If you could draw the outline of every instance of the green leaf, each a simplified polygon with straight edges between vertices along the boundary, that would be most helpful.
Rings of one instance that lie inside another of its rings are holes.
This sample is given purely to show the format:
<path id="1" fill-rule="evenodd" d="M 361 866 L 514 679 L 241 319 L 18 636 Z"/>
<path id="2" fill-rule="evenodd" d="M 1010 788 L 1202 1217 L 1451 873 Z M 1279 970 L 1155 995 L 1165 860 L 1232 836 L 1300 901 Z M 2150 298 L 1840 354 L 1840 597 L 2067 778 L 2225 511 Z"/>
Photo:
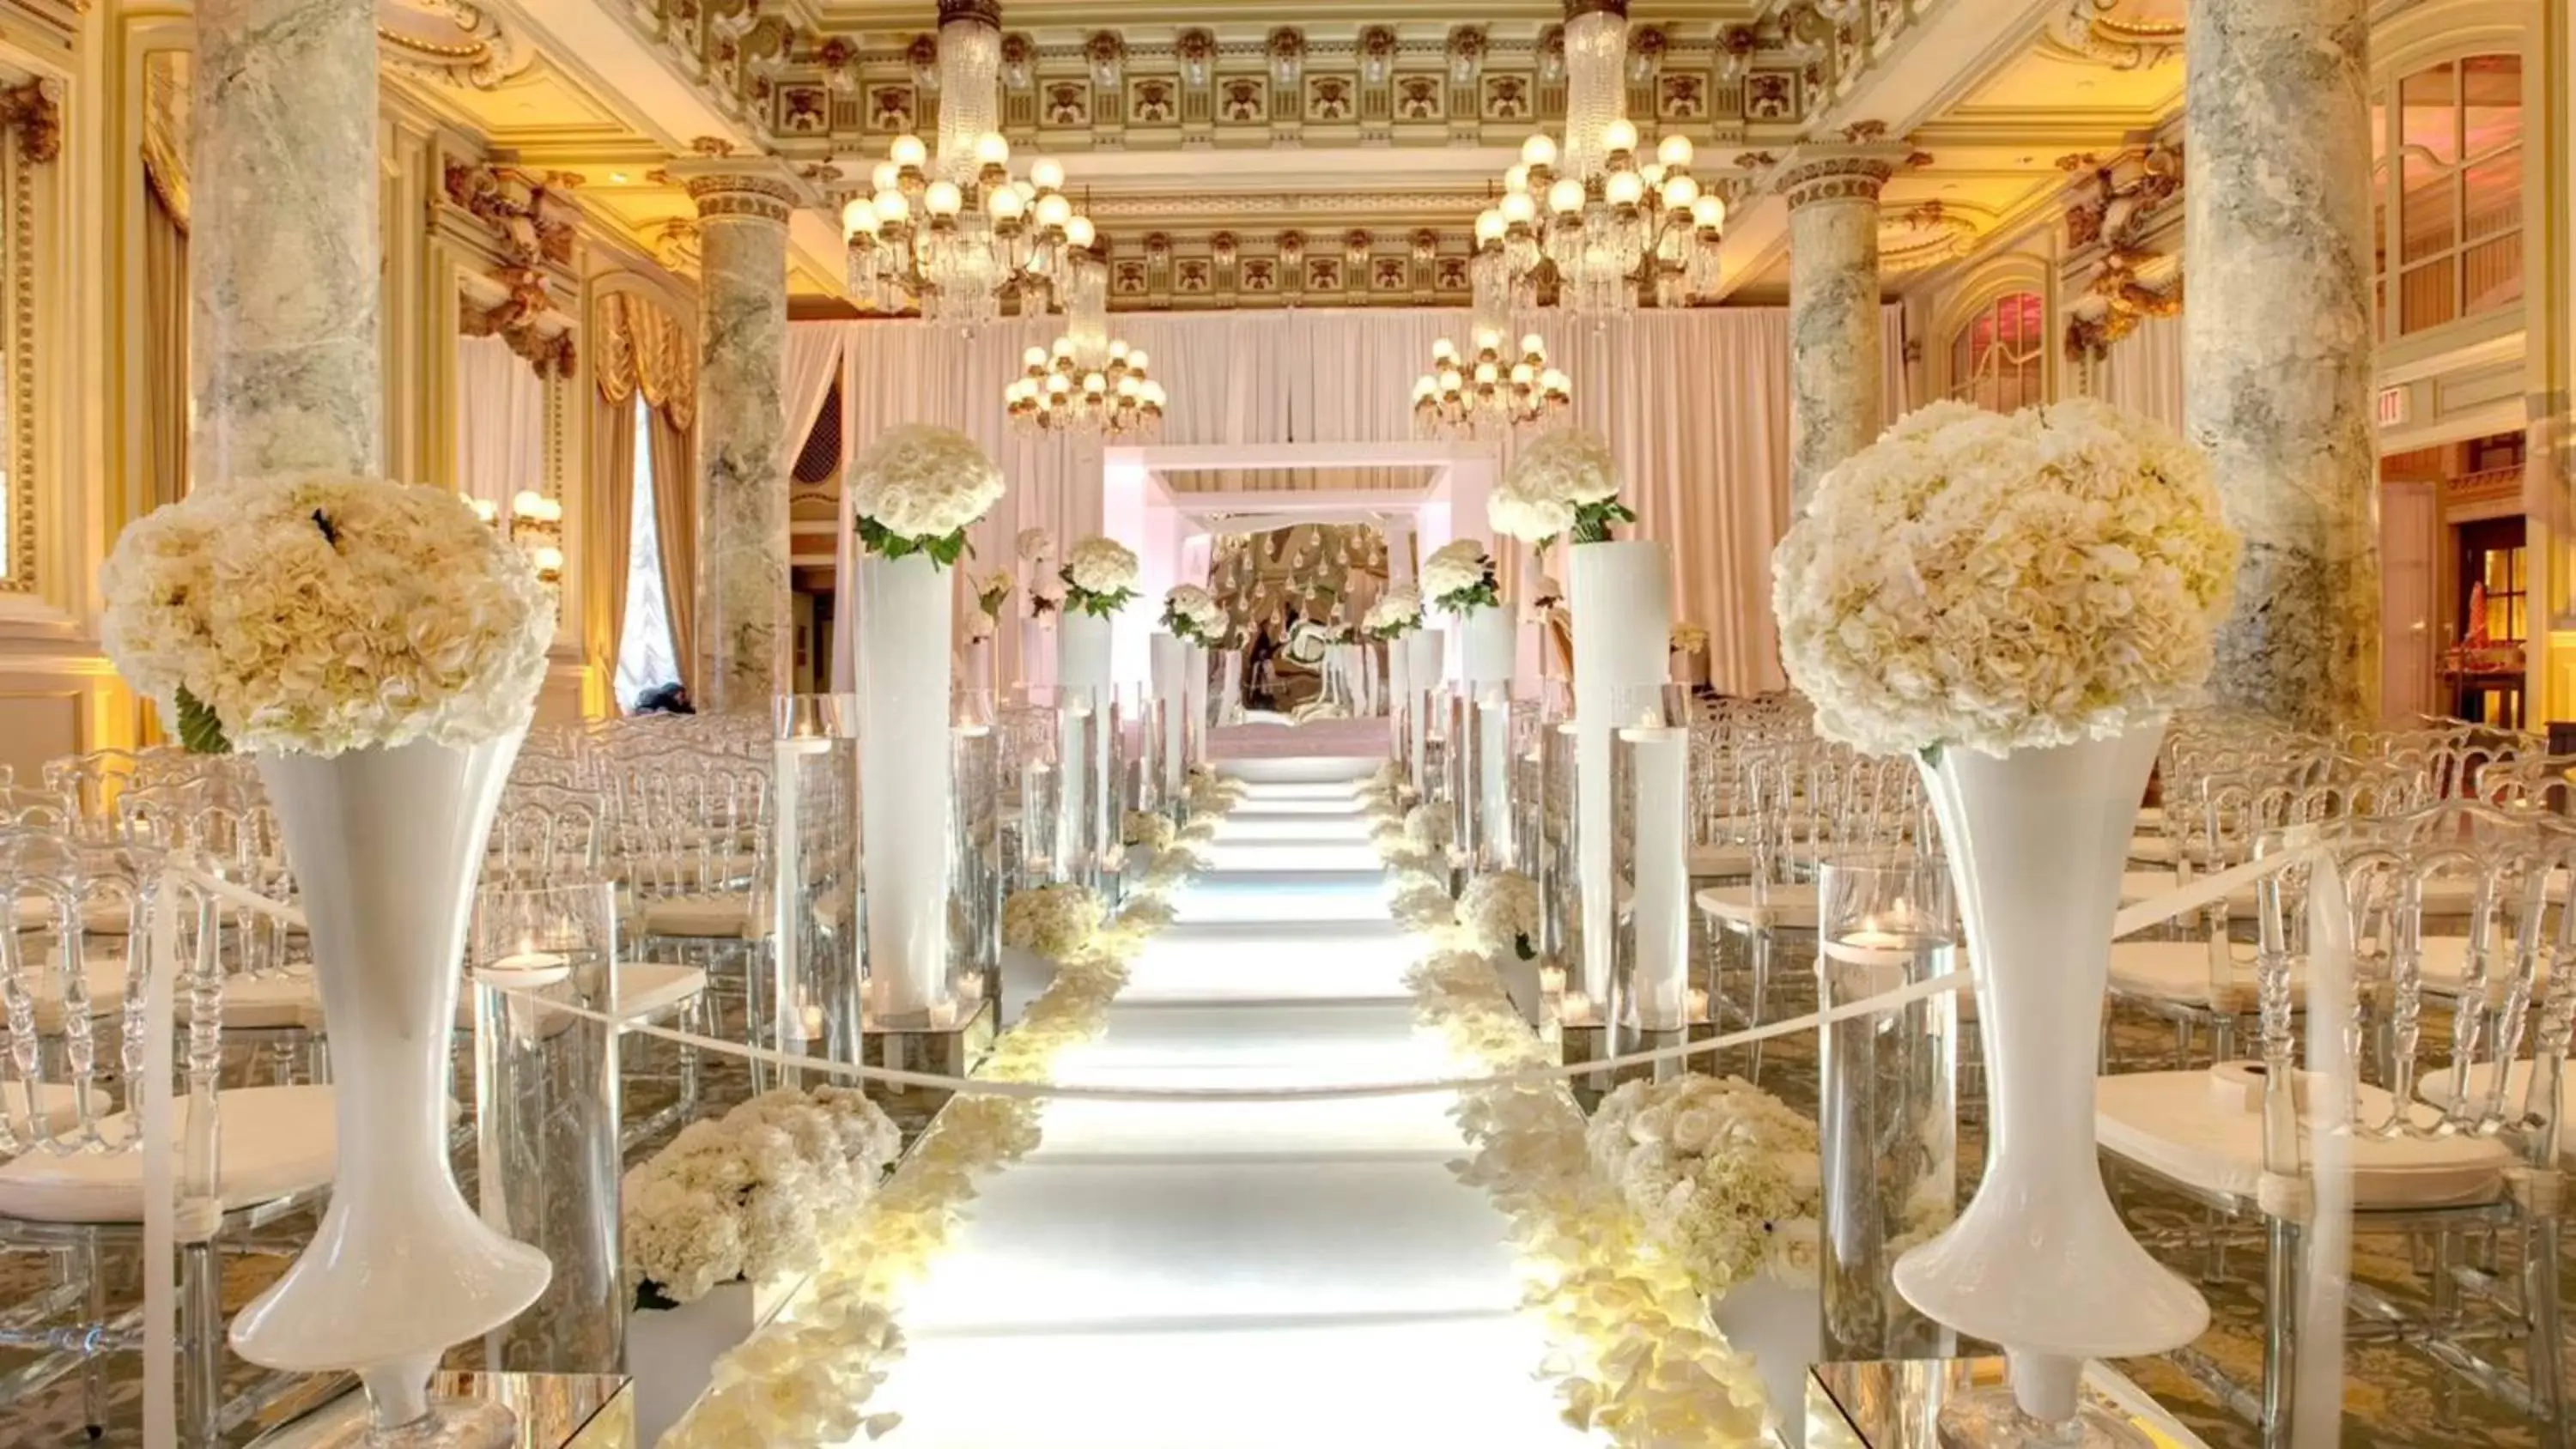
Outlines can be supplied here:
<path id="1" fill-rule="evenodd" d="M 183 746 L 188 752 L 198 754 L 225 754 L 231 752 L 231 746 L 214 711 L 182 686 L 176 690 L 175 701 L 178 731 Z"/>
<path id="2" fill-rule="evenodd" d="M 638 1311 L 673 1311 L 685 1305 L 667 1295 L 658 1283 L 650 1279 L 643 1279 L 637 1283 L 634 1298 L 634 1308 Z"/>

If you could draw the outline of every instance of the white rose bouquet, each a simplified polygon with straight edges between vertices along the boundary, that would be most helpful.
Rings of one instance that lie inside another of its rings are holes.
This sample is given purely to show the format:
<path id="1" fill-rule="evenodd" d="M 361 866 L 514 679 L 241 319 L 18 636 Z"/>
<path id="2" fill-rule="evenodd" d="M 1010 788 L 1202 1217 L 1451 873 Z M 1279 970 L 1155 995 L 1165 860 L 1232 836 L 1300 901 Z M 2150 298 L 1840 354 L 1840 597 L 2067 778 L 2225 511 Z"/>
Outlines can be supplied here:
<path id="1" fill-rule="evenodd" d="M 1702 1293 L 1714 1301 L 1733 1285 L 1767 1271 L 1796 1285 L 1814 1282 L 1819 1257 L 1821 1197 L 1818 1129 L 1806 1117 L 1740 1079 L 1689 1074 L 1659 1084 L 1632 1079 L 1605 1097 L 1585 1133 L 1589 1153 L 1647 1225 L 1687 1263 Z"/>
<path id="2" fill-rule="evenodd" d="M 1218 646 L 1230 624 L 1226 611 L 1205 588 L 1184 584 L 1169 590 L 1161 620 L 1162 625 L 1184 641 L 1208 647 Z"/>
<path id="3" fill-rule="evenodd" d="M 1540 932 L 1540 895 L 1534 882 L 1520 872 L 1504 871 L 1477 875 L 1470 881 L 1458 900 L 1454 918 L 1487 957 L 1501 957 L 1507 952 L 1523 961 L 1535 959 Z"/>
<path id="4" fill-rule="evenodd" d="M 1133 599 L 1141 565 L 1133 552 L 1107 537 L 1091 537 L 1076 544 L 1068 554 L 1060 576 L 1067 587 L 1066 600 L 1069 606 L 1096 617 L 1110 617 Z"/>
<path id="5" fill-rule="evenodd" d="M 1433 552 L 1422 564 L 1421 589 L 1434 605 L 1462 615 L 1480 607 L 1498 607 L 1500 602 L 1495 564 L 1478 539 L 1458 539 Z"/>
<path id="6" fill-rule="evenodd" d="M 1818 733 L 1873 754 L 1923 753 L 1954 745 L 1995 755 L 2104 737 L 2197 700 L 2213 660 L 2212 629 L 2229 604 L 2239 550 L 2199 455 L 2163 426 L 2095 400 L 2081 399 L 2004 416 L 1952 401 L 1903 418 L 1876 443 L 1827 473 L 1773 557 L 1774 604 L 1788 676 L 1815 704 Z"/>
<path id="7" fill-rule="evenodd" d="M 1157 812 L 1132 810 L 1126 812 L 1122 821 L 1122 839 L 1124 844 L 1158 853 L 1170 847 L 1176 836 L 1176 827 L 1170 818 Z"/>
<path id="8" fill-rule="evenodd" d="M 1563 429 L 1546 435 L 1520 453 L 1488 499 L 1488 523 L 1496 532 L 1541 546 L 1570 531 L 1576 543 L 1608 541 L 1612 524 L 1635 521 L 1635 515 L 1616 497 L 1622 482 L 1616 460 L 1607 443 L 1596 435 L 1579 429 Z"/>
<path id="9" fill-rule="evenodd" d="M 1673 625 L 1669 632 L 1669 650 L 1689 656 L 1705 652 L 1708 646 L 1709 637 L 1705 629 L 1695 624 L 1684 622 Z"/>
<path id="10" fill-rule="evenodd" d="M 1420 592 L 1410 584 L 1400 584 L 1391 588 L 1375 602 L 1363 617 L 1361 629 L 1372 637 L 1384 640 L 1392 640 L 1421 627 L 1423 606 Z"/>
<path id="11" fill-rule="evenodd" d="M 1036 563 L 1054 559 L 1056 546 L 1053 536 L 1044 528 L 1030 527 L 1021 530 L 1016 537 L 1015 544 L 1017 556 L 1024 561 Z"/>
<path id="12" fill-rule="evenodd" d="M 624 1175 L 621 1197 L 623 1251 L 637 1309 L 670 1309 L 695 1300 L 722 1283 L 809 1270 L 820 1257 L 820 1226 L 863 1201 L 902 1150 L 896 1126 L 857 1089 L 823 1085 L 810 1093 L 782 1089 L 752 1099 L 723 1117 L 690 1123 L 665 1148 Z"/>
<path id="13" fill-rule="evenodd" d="M 1069 882 L 1028 889 L 1013 894 L 1003 903 L 1002 943 L 1060 963 L 1069 959 L 1092 943 L 1105 915 L 1101 900 L 1086 888 Z"/>
<path id="14" fill-rule="evenodd" d="M 160 703 L 190 750 L 336 754 L 350 749 L 395 747 L 423 740 L 456 746 L 479 744 L 525 726 L 532 714 L 555 627 L 556 602 L 521 552 L 453 492 L 357 476 L 316 474 L 241 482 L 192 494 L 124 528 L 101 571 L 103 646 L 129 684 Z"/>
<path id="15" fill-rule="evenodd" d="M 849 484 L 862 547 L 889 560 L 923 552 L 941 567 L 952 565 L 968 551 L 965 530 L 982 518 L 1006 491 L 1002 472 L 972 439 L 954 430 L 926 424 L 905 424 L 883 432 L 852 464 Z"/>

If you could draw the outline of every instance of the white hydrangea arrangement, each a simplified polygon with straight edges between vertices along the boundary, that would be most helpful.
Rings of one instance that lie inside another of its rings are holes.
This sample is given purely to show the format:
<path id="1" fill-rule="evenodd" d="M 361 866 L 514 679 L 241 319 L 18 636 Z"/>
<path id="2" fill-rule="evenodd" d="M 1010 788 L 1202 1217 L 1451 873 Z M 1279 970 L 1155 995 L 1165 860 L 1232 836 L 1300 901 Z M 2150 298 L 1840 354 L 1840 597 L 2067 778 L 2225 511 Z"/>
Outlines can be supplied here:
<path id="1" fill-rule="evenodd" d="M 129 685 L 160 704 L 190 750 L 321 754 L 430 741 L 449 746 L 477 745 L 525 727 L 533 712 L 556 622 L 556 602 L 522 553 L 452 491 L 358 476 L 318 473 L 203 489 L 124 528 L 101 571 L 103 646 Z"/>
<path id="2" fill-rule="evenodd" d="M 1706 651 L 1709 641 L 1708 632 L 1703 628 L 1690 622 L 1681 622 L 1672 626 L 1669 632 L 1668 646 L 1671 652 L 1687 655 L 1696 655 Z"/>
<path id="3" fill-rule="evenodd" d="M 1423 602 L 1419 590 L 1412 584 L 1398 584 L 1388 589 L 1369 609 L 1361 621 L 1361 630 L 1376 639 L 1393 640 L 1420 627 L 1422 623 Z"/>
<path id="4" fill-rule="evenodd" d="M 1022 561 L 1037 563 L 1052 560 L 1055 555 L 1056 544 L 1052 534 L 1042 527 L 1029 527 L 1021 530 L 1016 536 L 1015 547 L 1017 555 Z"/>
<path id="5" fill-rule="evenodd" d="M 1499 607 L 1500 601 L 1495 563 L 1478 539 L 1458 539 L 1434 551 L 1422 564 L 1421 591 L 1436 607 L 1463 615 L 1477 608 Z"/>
<path id="6" fill-rule="evenodd" d="M 1455 920 L 1482 953 L 1491 958 L 1508 954 L 1524 961 L 1535 959 L 1541 930 L 1541 899 L 1534 881 L 1520 872 L 1502 871 L 1477 875 L 1467 884 L 1455 907 Z"/>
<path id="7" fill-rule="evenodd" d="M 721 1118 L 692 1122 L 657 1154 L 625 1173 L 621 1192 L 622 1250 L 637 1309 L 666 1310 L 695 1301 L 717 1286 L 739 1280 L 756 1282 L 816 1267 L 823 1226 L 863 1201 L 902 1150 L 893 1122 L 857 1089 L 826 1085 L 807 1092 L 779 1090 L 751 1099 Z"/>
<path id="8" fill-rule="evenodd" d="M 1230 625 L 1228 614 L 1207 589 L 1196 585 L 1182 584 L 1167 592 L 1161 625 L 1184 641 L 1213 648 L 1222 640 Z"/>
<path id="9" fill-rule="evenodd" d="M 1060 576 L 1067 589 L 1066 604 L 1094 617 L 1110 617 L 1134 598 L 1141 565 L 1134 553 L 1114 540 L 1098 536 L 1079 541 L 1068 553 Z"/>
<path id="10" fill-rule="evenodd" d="M 1004 902 L 1002 921 L 1002 944 L 1059 962 L 1069 960 L 1091 944 L 1105 916 L 1101 900 L 1088 889 L 1076 884 L 1062 883 L 1017 891 Z"/>
<path id="11" fill-rule="evenodd" d="M 971 438 L 955 430 L 927 424 L 904 424 L 883 432 L 851 465 L 850 490 L 862 547 L 889 560 L 924 553 L 940 568 L 955 564 L 967 551 L 966 530 L 984 516 L 1006 491 L 1002 471 Z"/>
<path id="12" fill-rule="evenodd" d="M 2212 633 L 2231 598 L 2240 542 L 2224 521 L 2202 457 L 2160 424 L 2091 398 L 2002 415 L 1949 401 L 1904 417 L 1876 443 L 1827 473 L 1773 557 L 1774 608 L 1790 680 L 1815 703 L 1818 733 L 1873 754 L 1927 753 L 1951 745 L 1996 755 L 2108 737 L 2197 700 L 2213 661 Z"/>
<path id="13" fill-rule="evenodd" d="M 1159 853 L 1172 845 L 1177 833 L 1174 823 L 1169 817 L 1154 811 L 1131 810 L 1125 813 L 1122 823 L 1122 840 L 1125 845 Z"/>
<path id="14" fill-rule="evenodd" d="M 1608 541 L 1613 524 L 1635 521 L 1635 515 L 1617 497 L 1622 481 L 1615 456 L 1603 438 L 1582 429 L 1565 429 L 1547 434 L 1520 452 L 1488 499 L 1488 523 L 1497 533 L 1542 546 L 1570 532 L 1575 543 Z"/>
<path id="15" fill-rule="evenodd" d="M 1820 1251 L 1821 1188 L 1818 1127 L 1777 1098 L 1739 1079 L 1688 1074 L 1658 1084 L 1632 1079 L 1604 1097 L 1585 1134 L 1589 1154 L 1655 1234 L 1686 1261 L 1701 1291 L 1713 1301 L 1734 1285 L 1766 1272 L 1796 1286 L 1816 1281 Z"/>

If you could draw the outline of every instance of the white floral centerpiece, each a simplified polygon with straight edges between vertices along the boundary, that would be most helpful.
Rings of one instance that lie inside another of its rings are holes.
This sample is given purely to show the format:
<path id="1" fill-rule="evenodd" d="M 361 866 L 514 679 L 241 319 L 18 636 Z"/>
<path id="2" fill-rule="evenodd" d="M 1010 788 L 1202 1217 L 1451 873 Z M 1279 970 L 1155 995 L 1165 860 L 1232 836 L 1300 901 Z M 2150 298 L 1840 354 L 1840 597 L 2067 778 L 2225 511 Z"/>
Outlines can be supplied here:
<path id="1" fill-rule="evenodd" d="M 328 756 L 425 740 L 458 747 L 495 740 L 523 728 L 531 718 L 555 627 L 556 601 L 522 554 L 451 491 L 357 476 L 317 475 L 241 482 L 199 491 L 124 528 L 101 571 L 103 647 L 129 685 L 159 703 L 191 750 Z"/>
<path id="2" fill-rule="evenodd" d="M 1182 584 L 1168 591 L 1161 620 L 1162 625 L 1177 637 L 1187 642 L 1207 647 L 1216 647 L 1224 637 L 1230 622 L 1227 613 L 1208 590 L 1196 585 Z"/>
<path id="3" fill-rule="evenodd" d="M 1094 617 L 1110 617 L 1134 598 L 1141 565 L 1134 553 L 1114 540 L 1097 536 L 1079 541 L 1068 553 L 1060 575 L 1066 587 L 1066 605 Z"/>
<path id="4" fill-rule="evenodd" d="M 927 424 L 905 424 L 885 431 L 852 462 L 849 489 L 862 547 L 889 560 L 921 552 L 943 567 L 955 564 L 968 550 L 965 531 L 984 516 L 1006 491 L 1002 471 L 971 438 L 955 430 Z"/>
<path id="5" fill-rule="evenodd" d="M 1668 645 L 1671 652 L 1687 655 L 1697 655 L 1705 652 L 1709 643 L 1709 636 L 1705 629 L 1693 623 L 1682 622 L 1673 625 L 1669 633 Z"/>
<path id="6" fill-rule="evenodd" d="M 1618 463 L 1608 444 L 1596 434 L 1581 429 L 1564 429 L 1549 433 L 1521 451 L 1488 499 L 1488 523 L 1496 532 L 1542 547 L 1570 532 L 1575 543 L 1608 541 L 1613 524 L 1635 522 L 1635 514 L 1617 498 L 1622 482 Z"/>
<path id="7" fill-rule="evenodd" d="M 1031 563 L 1042 563 L 1053 559 L 1056 546 L 1053 535 L 1041 526 L 1021 529 L 1015 539 L 1015 550 L 1020 560 Z"/>
<path id="8" fill-rule="evenodd" d="M 1371 637 L 1383 640 L 1394 640 L 1422 626 L 1423 597 L 1412 584 L 1398 584 L 1388 589 L 1369 609 L 1363 617 L 1360 629 Z"/>
<path id="9" fill-rule="evenodd" d="M 1540 932 L 1541 900 L 1536 884 L 1520 872 L 1502 871 L 1477 875 L 1468 883 L 1455 908 L 1455 920 L 1481 952 L 1490 957 L 1509 957 L 1524 961 L 1535 960 Z"/>
<path id="10" fill-rule="evenodd" d="M 1424 561 L 1421 571 L 1421 592 L 1438 608 L 1463 615 L 1479 608 L 1498 608 L 1500 601 L 1495 563 L 1479 540 L 1463 537 L 1436 550 Z"/>
<path id="11" fill-rule="evenodd" d="M 1154 811 L 1130 810 L 1125 813 L 1122 823 L 1122 842 L 1131 847 L 1140 847 L 1158 854 L 1172 845 L 1178 830 L 1170 817 Z"/>
<path id="12" fill-rule="evenodd" d="M 2225 523 L 2203 459 L 2162 425 L 2092 399 L 2078 399 L 2005 416 L 1953 401 L 1912 412 L 1870 447 L 1828 472 L 1774 556 L 1774 602 L 1786 672 L 1815 705 L 1818 733 L 1873 754 L 1914 754 L 1953 744 L 1992 755 L 2104 737 L 2197 700 L 2212 663 L 2212 633 L 2230 598 L 2240 543 Z"/>
<path id="13" fill-rule="evenodd" d="M 1061 883 L 1018 891 L 1005 900 L 1002 917 L 1002 944 L 1058 962 L 1069 960 L 1090 945 L 1100 929 L 1105 914 L 1101 900 L 1087 888 L 1077 884 Z"/>
<path id="14" fill-rule="evenodd" d="M 897 1127 L 858 1089 L 826 1085 L 807 1093 L 781 1089 L 750 1099 L 723 1117 L 691 1123 L 657 1154 L 626 1173 L 621 1190 L 622 1251 L 637 1310 L 666 1310 L 696 1301 L 720 1284 L 810 1271 L 819 1263 L 821 1227 L 864 1201 L 901 1151 Z"/>
<path id="15" fill-rule="evenodd" d="M 1818 1128 L 1802 1114 L 1741 1079 L 1688 1074 L 1658 1084 L 1632 1079 L 1604 1097 L 1587 1130 L 1586 1142 L 1596 1165 L 1615 1181 L 1633 1210 L 1687 1263 L 1701 1291 L 1714 1301 L 1734 1285 L 1766 1272 L 1798 1287 L 1815 1282 L 1820 1252 L 1821 1187 Z"/>

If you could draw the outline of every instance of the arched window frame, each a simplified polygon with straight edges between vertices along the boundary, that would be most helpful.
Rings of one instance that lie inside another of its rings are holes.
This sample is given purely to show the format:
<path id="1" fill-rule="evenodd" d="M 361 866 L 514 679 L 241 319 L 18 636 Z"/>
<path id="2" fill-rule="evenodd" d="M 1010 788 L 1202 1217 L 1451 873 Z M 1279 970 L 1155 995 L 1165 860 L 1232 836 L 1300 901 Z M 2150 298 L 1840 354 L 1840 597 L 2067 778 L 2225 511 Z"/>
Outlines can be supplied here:
<path id="1" fill-rule="evenodd" d="M 2017 370 L 2027 380 L 2012 408 L 2053 400 L 2057 394 L 2058 317 L 2053 304 L 2048 262 L 2035 254 L 2017 253 L 1994 257 L 1968 274 L 1934 318 L 1932 329 L 1935 351 L 1933 396 L 1979 402 L 1967 394 L 1975 378 L 1961 374 L 1962 344 L 1980 321 L 1994 317 L 2009 297 L 2036 297 L 2036 318 L 2016 345 Z"/>

